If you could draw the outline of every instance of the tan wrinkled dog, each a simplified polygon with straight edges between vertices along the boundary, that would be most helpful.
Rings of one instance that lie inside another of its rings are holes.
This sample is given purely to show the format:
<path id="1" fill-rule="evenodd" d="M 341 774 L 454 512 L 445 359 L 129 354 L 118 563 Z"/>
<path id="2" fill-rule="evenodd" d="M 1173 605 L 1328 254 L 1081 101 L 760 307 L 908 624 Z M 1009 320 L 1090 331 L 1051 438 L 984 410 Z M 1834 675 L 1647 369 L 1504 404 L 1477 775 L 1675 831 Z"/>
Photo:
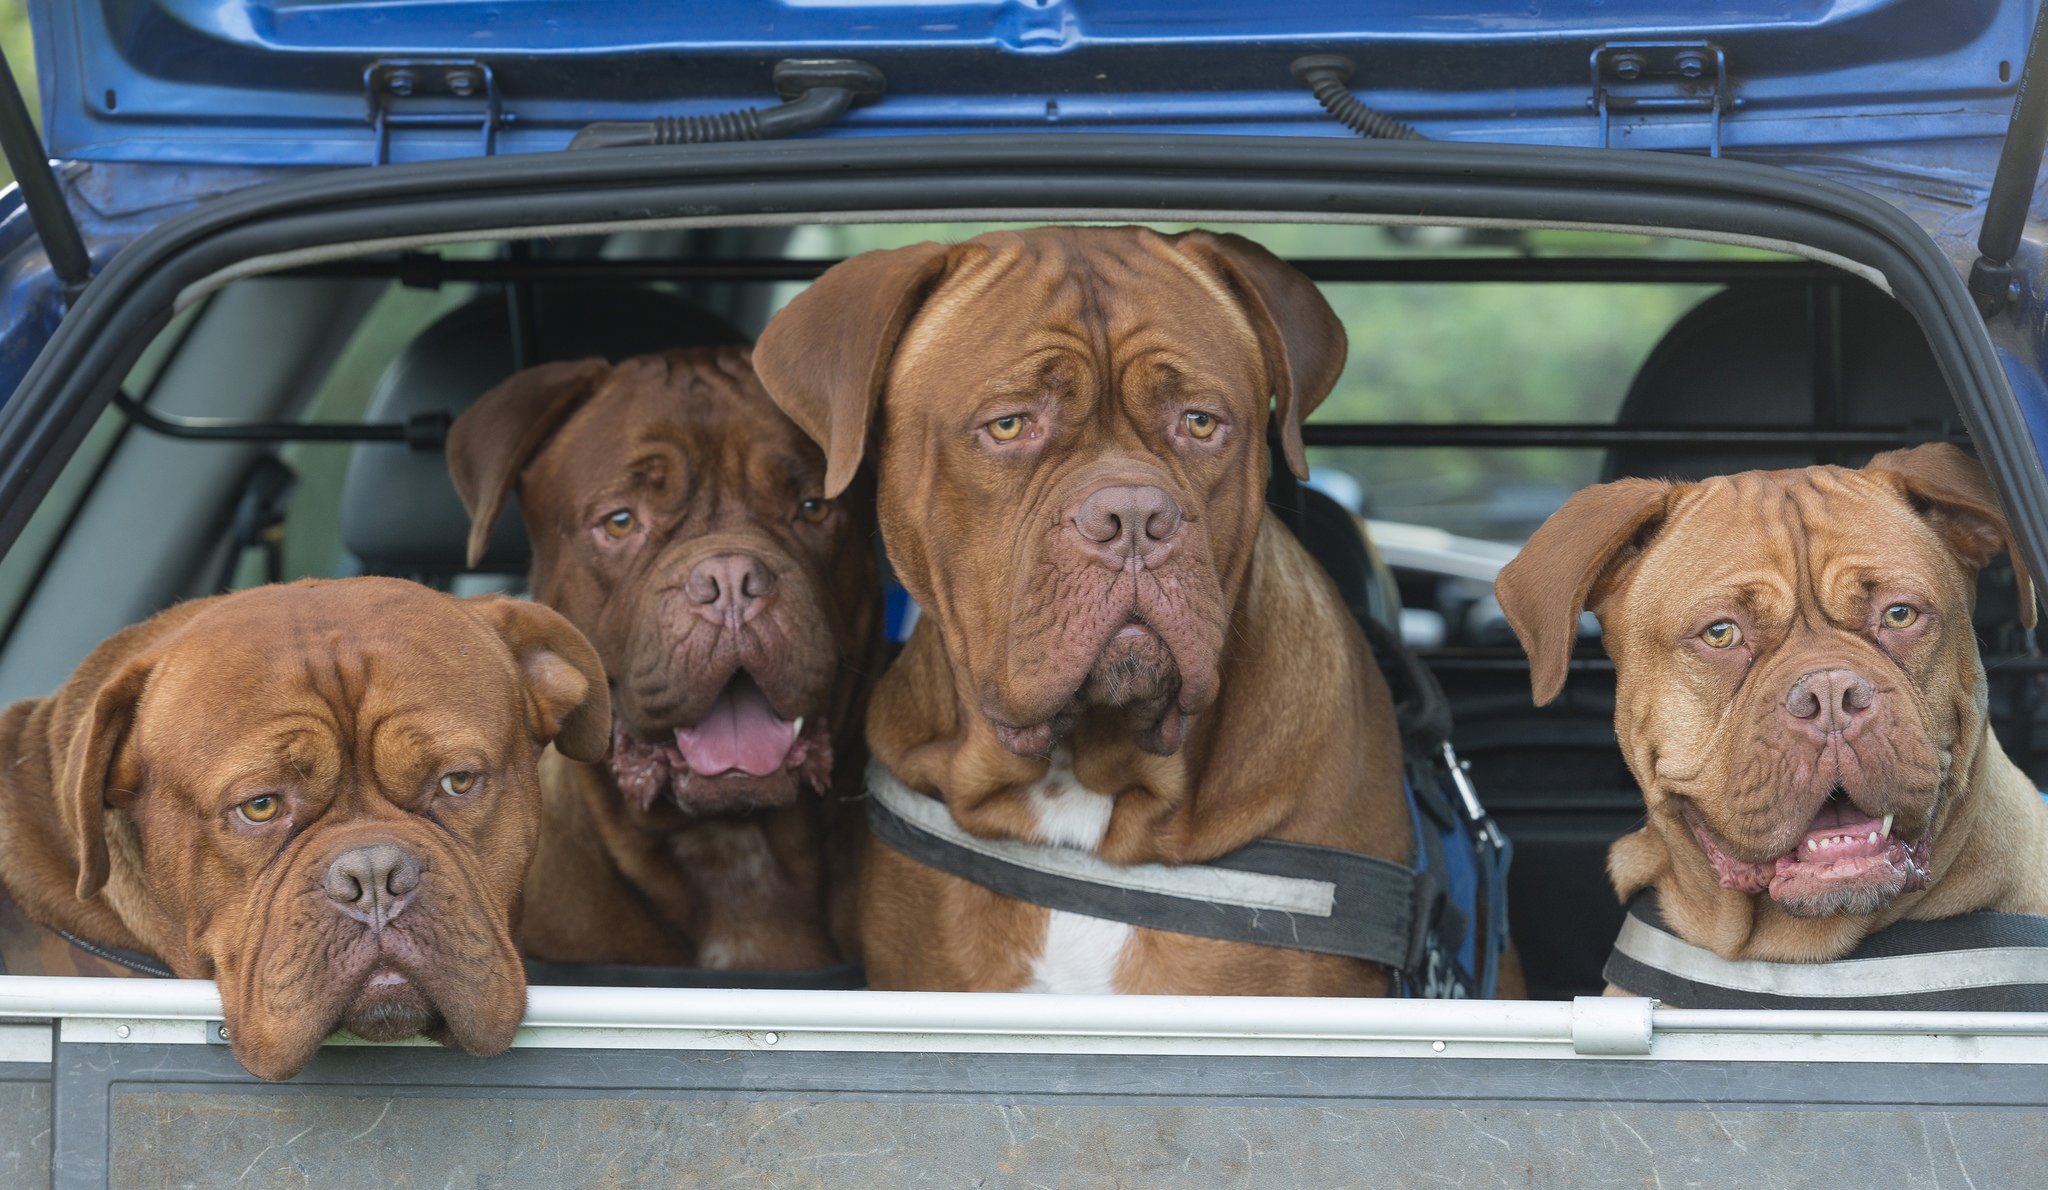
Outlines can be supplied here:
<path id="1" fill-rule="evenodd" d="M 1664 920 L 1678 936 L 1730 960 L 1825 961 L 1842 957 L 1867 935 L 1901 919 L 1937 919 L 1980 910 L 2048 913 L 2048 811 L 2031 781 L 2004 755 L 1987 724 L 1985 679 L 1971 622 L 1977 572 L 2014 542 L 1981 466 L 1945 443 L 1879 455 L 1860 471 L 1831 467 L 1739 474 L 1687 485 L 1632 478 L 1583 490 L 1538 530 L 1496 583 L 1500 603 L 1530 656 L 1535 701 L 1545 704 L 1561 690 L 1582 607 L 1598 615 L 1617 676 L 1616 736 L 1646 799 L 1647 824 L 1611 848 L 1609 873 L 1622 900 L 1654 885 Z M 2034 584 L 2015 558 L 2024 623 L 2034 625 Z"/>
<path id="2" fill-rule="evenodd" d="M 264 587 L 181 604 L 103 641 L 55 695 L 17 702 L 0 713 L 0 877 L 29 917 L 98 944 L 152 952 L 181 978 L 217 980 L 234 1055 L 250 1072 L 272 1080 L 295 1075 L 337 1026 L 374 1041 L 423 1034 L 481 1055 L 506 1048 L 525 1010 L 526 978 L 511 935 L 520 887 L 541 829 L 536 756 L 551 741 L 566 753 L 596 760 L 610 743 L 610 715 L 603 669 L 587 642 L 552 610 L 495 596 L 463 600 L 396 579 L 362 578 Z"/>
<path id="3" fill-rule="evenodd" d="M 873 755 L 910 789 L 938 797 L 968 832 L 1083 848 L 1117 864 L 1204 862 L 1264 836 L 1343 847 L 1405 863 L 1410 835 L 1391 698 L 1359 629 L 1316 562 L 1263 512 L 1268 406 L 1273 400 L 1289 466 L 1306 475 L 1299 424 L 1334 386 L 1346 352 L 1343 328 L 1309 280 L 1248 240 L 1200 232 L 1168 237 L 1142 229 L 1039 229 L 864 254 L 830 270 L 769 324 L 753 356 L 768 393 L 826 450 L 828 497 L 848 486 L 875 436 L 880 524 L 891 561 L 924 615 L 871 702 L 867 733 Z M 1014 901 L 869 843 L 862 878 L 862 934 L 868 975 L 876 988 L 1329 995 L 1384 993 L 1387 971 L 1353 959 L 1136 928 Z"/>

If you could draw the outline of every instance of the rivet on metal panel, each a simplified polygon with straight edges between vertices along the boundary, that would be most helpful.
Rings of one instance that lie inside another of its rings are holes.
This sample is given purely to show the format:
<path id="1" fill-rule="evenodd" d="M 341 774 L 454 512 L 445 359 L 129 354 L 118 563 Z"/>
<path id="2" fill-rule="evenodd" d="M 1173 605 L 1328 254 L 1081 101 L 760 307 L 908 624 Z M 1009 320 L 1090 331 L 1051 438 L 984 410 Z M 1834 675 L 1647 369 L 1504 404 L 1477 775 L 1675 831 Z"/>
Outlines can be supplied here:
<path id="1" fill-rule="evenodd" d="M 229 1030 L 224 1024 L 217 1027 L 216 1032 L 218 1037 L 221 1041 L 225 1041 L 229 1040 Z"/>
<path id="2" fill-rule="evenodd" d="M 118 1038 L 127 1039 L 131 1034 L 131 1028 L 127 1025 L 117 1025 L 114 1031 Z"/>
<path id="3" fill-rule="evenodd" d="M 777 1044 L 779 1040 L 779 1035 L 774 1032 L 769 1032 L 764 1035 L 765 1043 L 771 1045 Z"/>
<path id="4" fill-rule="evenodd" d="M 1431 1043 L 1431 1047 L 1433 1051 L 1440 1053 L 1445 1051 L 1447 1047 L 1445 1042 L 1441 1040 L 1436 1040 Z"/>
<path id="5" fill-rule="evenodd" d="M 1571 1032 L 1574 1052 L 1583 1055 L 1647 1055 L 1651 1052 L 1652 1014 L 1656 1001 L 1639 997 L 1579 996 L 1573 1000 Z"/>

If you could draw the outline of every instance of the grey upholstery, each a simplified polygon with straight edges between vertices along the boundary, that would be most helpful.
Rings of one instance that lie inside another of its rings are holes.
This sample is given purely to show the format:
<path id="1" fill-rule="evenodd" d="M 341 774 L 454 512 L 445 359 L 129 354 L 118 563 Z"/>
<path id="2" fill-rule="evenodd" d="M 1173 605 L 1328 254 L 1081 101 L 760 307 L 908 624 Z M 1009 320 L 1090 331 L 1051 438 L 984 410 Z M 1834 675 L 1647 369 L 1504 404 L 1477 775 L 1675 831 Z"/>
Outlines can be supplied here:
<path id="1" fill-rule="evenodd" d="M 365 572 L 440 580 L 464 571 L 468 521 L 439 451 L 416 451 L 402 444 L 372 443 L 354 448 L 344 483 L 341 517 L 343 543 Z M 612 284 L 548 284 L 535 286 L 534 305 L 539 352 L 534 364 L 598 355 L 616 361 L 633 355 L 679 347 L 744 342 L 744 337 L 727 322 L 690 301 L 662 290 Z M 487 293 L 436 320 L 400 352 L 380 378 L 365 418 L 371 421 L 403 421 L 416 414 L 437 410 L 455 416 L 510 373 L 511 337 L 503 294 Z M 476 570 L 506 574 L 524 573 L 529 553 L 524 523 L 515 499 L 494 529 L 487 555 Z"/>

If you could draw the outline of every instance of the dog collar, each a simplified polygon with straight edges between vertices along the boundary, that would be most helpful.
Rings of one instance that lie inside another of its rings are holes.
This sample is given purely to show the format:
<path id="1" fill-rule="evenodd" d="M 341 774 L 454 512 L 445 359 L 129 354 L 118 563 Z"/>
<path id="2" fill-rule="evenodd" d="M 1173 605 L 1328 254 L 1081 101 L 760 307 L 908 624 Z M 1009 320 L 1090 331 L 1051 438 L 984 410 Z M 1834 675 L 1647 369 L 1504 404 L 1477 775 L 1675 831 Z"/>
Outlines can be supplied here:
<path id="1" fill-rule="evenodd" d="M 1184 934 L 1352 957 L 1411 973 L 1423 968 L 1430 912 L 1441 896 L 1431 875 L 1384 859 L 1340 849 L 1264 838 L 1205 863 L 1117 865 L 1073 848 L 975 836 L 960 827 L 942 801 L 910 790 L 877 762 L 868 769 L 870 827 L 878 838 L 915 861 L 1016 900 L 1096 918 Z"/>
<path id="2" fill-rule="evenodd" d="M 139 975 L 160 978 L 175 978 L 174 974 L 156 958 L 123 948 L 98 945 L 57 927 L 40 925 L 28 917 L 0 884 L 0 974 L 93 977 L 120 977 Z"/>
<path id="3" fill-rule="evenodd" d="M 1984 911 L 1933 921 L 1902 921 L 1868 936 L 1846 957 L 1831 962 L 1795 963 L 1724 959 L 1673 934 L 1661 918 L 1654 889 L 1645 889 L 1634 897 L 1603 973 L 1608 982 L 1629 992 L 1689 1008 L 1834 1009 L 1907 1009 L 1964 1011 L 2048 1011 L 2048 917 Z"/>

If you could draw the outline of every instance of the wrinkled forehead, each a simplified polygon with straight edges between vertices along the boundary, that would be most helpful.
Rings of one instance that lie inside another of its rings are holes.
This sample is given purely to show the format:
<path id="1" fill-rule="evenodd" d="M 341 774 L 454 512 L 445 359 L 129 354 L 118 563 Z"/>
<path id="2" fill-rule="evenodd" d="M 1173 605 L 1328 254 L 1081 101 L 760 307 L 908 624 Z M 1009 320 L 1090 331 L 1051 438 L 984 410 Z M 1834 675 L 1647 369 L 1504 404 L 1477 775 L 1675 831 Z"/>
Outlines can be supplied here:
<path id="1" fill-rule="evenodd" d="M 823 454 L 771 401 L 750 374 L 738 375 L 708 364 L 670 357 L 640 357 L 620 365 L 592 396 L 561 428 L 537 461 L 535 476 L 545 482 L 608 482 L 626 474 L 680 468 L 780 477 L 785 472 L 823 469 Z"/>
<path id="2" fill-rule="evenodd" d="M 1861 594 L 1867 588 L 1916 588 L 1931 596 L 1958 574 L 1957 564 L 1939 536 L 1885 481 L 1838 467 L 1717 476 L 1680 491 L 1632 583 L 1635 601 L 1682 609 L 1697 600 L 1725 600 L 1730 594 L 1745 593 L 1770 603 Z"/>
<path id="3" fill-rule="evenodd" d="M 202 708 L 205 721 L 245 726 L 274 712 L 347 714 L 351 709 L 413 703 L 489 709 L 519 699 L 518 675 L 507 647 L 491 629 L 448 596 L 393 582 L 337 599 L 328 588 L 265 588 L 243 593 L 196 618 L 169 644 L 152 669 L 145 705 L 155 707 Z"/>
<path id="4" fill-rule="evenodd" d="M 898 347 L 891 384 L 915 388 L 936 377 L 940 388 L 955 392 L 964 383 L 1025 380 L 1035 370 L 1077 365 L 1110 370 L 1112 377 L 1141 360 L 1236 381 L 1255 378 L 1262 366 L 1258 340 L 1249 317 L 1220 276 L 1161 236 L 1107 229 L 1043 229 L 1030 233 L 996 233 L 958 247 L 946 277 L 926 299 Z"/>

